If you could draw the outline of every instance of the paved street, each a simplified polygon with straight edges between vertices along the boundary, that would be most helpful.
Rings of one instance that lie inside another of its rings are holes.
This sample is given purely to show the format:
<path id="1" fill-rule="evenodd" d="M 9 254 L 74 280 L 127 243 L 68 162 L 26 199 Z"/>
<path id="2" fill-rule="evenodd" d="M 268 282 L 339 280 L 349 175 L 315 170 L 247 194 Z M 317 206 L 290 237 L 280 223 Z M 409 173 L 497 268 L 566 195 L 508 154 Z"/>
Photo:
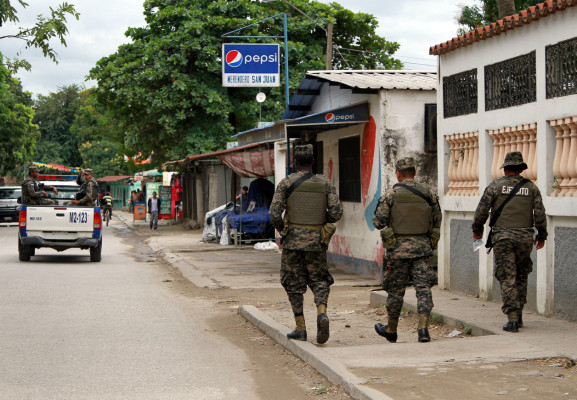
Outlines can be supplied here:
<path id="1" fill-rule="evenodd" d="M 40 249 L 29 263 L 18 262 L 16 226 L 0 226 L 0 355 L 0 398 L 13 400 L 26 399 L 205 399 L 260 398 L 255 392 L 255 383 L 246 368 L 246 359 L 243 351 L 216 335 L 206 335 L 206 320 L 210 315 L 210 304 L 201 300 L 174 296 L 162 282 L 164 277 L 155 265 L 143 258 L 135 259 L 131 248 L 120 239 L 127 229 L 122 223 L 105 228 L 102 263 L 90 263 L 87 251 L 71 250 L 60 253 L 50 249 Z"/>

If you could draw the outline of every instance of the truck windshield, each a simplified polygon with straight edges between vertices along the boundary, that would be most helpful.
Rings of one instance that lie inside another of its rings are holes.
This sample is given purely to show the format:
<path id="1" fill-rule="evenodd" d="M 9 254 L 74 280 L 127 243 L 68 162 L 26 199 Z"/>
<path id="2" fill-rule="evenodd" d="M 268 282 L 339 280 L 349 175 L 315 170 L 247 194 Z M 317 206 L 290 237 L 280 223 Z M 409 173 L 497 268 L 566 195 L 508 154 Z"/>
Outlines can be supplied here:
<path id="1" fill-rule="evenodd" d="M 76 193 L 80 190 L 80 186 L 67 184 L 68 185 L 60 185 L 56 183 L 51 183 L 51 187 L 52 186 L 57 188 L 58 192 L 57 196 L 54 195 L 54 193 L 50 193 L 51 197 L 54 198 L 70 200 L 74 200 L 75 198 Z"/>

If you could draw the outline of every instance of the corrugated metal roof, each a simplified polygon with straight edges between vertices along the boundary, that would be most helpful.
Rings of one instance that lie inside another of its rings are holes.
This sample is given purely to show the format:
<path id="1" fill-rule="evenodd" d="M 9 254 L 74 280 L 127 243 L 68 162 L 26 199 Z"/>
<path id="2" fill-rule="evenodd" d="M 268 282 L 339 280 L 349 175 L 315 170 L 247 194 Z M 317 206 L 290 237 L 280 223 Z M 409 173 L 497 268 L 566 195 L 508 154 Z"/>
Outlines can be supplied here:
<path id="1" fill-rule="evenodd" d="M 378 93 L 379 89 L 392 90 L 437 90 L 437 72 L 429 70 L 425 71 L 405 70 L 326 70 L 324 71 L 308 71 L 305 77 L 301 82 L 295 93 L 291 97 L 290 102 L 281 119 L 290 120 L 307 115 L 325 83 L 339 85 L 343 88 L 350 89 L 355 93 Z"/>
<path id="2" fill-rule="evenodd" d="M 306 76 L 319 78 L 329 82 L 338 83 L 349 87 L 353 89 L 373 89 L 371 90 L 386 89 L 415 90 L 436 90 L 437 84 L 437 71 L 392 70 L 342 70 L 334 71 L 308 71 Z"/>
<path id="3" fill-rule="evenodd" d="M 131 178 L 133 177 L 131 176 L 117 175 L 119 176 L 107 176 L 97 179 L 97 182 L 114 182 Z"/>

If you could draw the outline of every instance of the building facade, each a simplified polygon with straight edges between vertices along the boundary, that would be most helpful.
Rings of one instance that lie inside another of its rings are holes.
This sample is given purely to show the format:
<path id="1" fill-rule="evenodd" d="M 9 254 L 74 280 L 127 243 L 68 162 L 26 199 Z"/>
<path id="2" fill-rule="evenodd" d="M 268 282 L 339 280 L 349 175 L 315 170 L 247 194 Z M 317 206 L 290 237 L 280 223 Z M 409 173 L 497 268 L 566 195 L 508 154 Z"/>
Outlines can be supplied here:
<path id="1" fill-rule="evenodd" d="M 298 144 L 310 143 L 314 145 L 316 163 L 314 172 L 324 174 L 334 183 L 343 206 L 343 217 L 337 224 L 337 230 L 331 241 L 328 251 L 328 257 L 330 265 L 350 272 L 376 278 L 381 278 L 383 250 L 379 233 L 372 224 L 375 209 L 382 194 L 396 183 L 394 165 L 397 159 L 406 156 L 413 156 L 418 161 L 418 179 L 436 187 L 437 178 L 436 159 L 436 94 L 437 74 L 433 71 L 382 71 L 312 71 L 308 73 L 293 96 L 282 121 L 292 148 Z M 286 141 L 277 141 L 275 145 L 275 183 L 286 176 Z"/>
<path id="2" fill-rule="evenodd" d="M 483 299 L 498 299 L 500 295 L 499 283 L 493 278 L 493 259 L 485 251 L 473 252 L 471 227 L 473 215 L 483 190 L 494 179 L 502 175 L 501 165 L 508 151 L 521 151 L 529 168 L 522 175 L 535 182 L 541 191 L 547 212 L 549 237 L 543 250 L 533 252 L 533 272 L 529 277 L 528 308 L 544 314 L 553 314 L 572 320 L 577 320 L 577 276 L 574 272 L 577 252 L 577 33 L 574 26 L 577 19 L 576 2 L 569 0 L 543 2 L 525 11 L 430 48 L 430 53 L 438 56 L 439 85 L 438 95 L 438 184 L 443 216 L 442 238 L 439 245 L 439 283 L 441 287 L 476 295 Z"/>

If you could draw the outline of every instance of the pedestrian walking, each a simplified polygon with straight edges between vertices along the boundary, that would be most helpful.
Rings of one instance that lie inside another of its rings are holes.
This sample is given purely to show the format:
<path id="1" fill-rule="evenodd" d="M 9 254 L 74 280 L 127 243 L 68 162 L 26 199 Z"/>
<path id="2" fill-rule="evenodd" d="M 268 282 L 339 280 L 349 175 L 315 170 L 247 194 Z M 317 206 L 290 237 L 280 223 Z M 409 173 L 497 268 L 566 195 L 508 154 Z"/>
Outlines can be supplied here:
<path id="1" fill-rule="evenodd" d="M 152 192 L 152 197 L 148 199 L 148 212 L 150 215 L 150 219 L 149 224 L 151 231 L 153 228 L 156 232 L 158 229 L 158 223 L 159 213 L 161 201 L 157 196 L 156 190 Z"/>
<path id="2" fill-rule="evenodd" d="M 383 196 L 379 200 L 373 220 L 374 226 L 380 230 L 385 252 L 383 259 L 383 288 L 387 293 L 386 307 L 388 314 L 387 326 L 380 323 L 375 324 L 375 331 L 393 344 L 397 339 L 397 328 L 406 288 L 411 275 L 416 290 L 418 313 L 418 342 L 430 342 L 428 327 L 430 315 L 433 305 L 431 287 L 437 278 L 430 262 L 439 239 L 442 216 L 437 196 L 428 188 L 422 184 L 415 182 L 416 171 L 414 159 L 409 156 L 398 160 L 396 164 L 396 175 L 399 182 Z"/>
<path id="3" fill-rule="evenodd" d="M 491 229 L 485 246 L 494 250 L 494 276 L 500 283 L 503 303 L 502 310 L 508 317 L 508 321 L 503 327 L 503 331 L 518 332 L 518 328 L 523 326 L 522 313 L 526 301 L 528 276 L 532 270 L 533 263 L 530 256 L 534 244 L 537 250 L 543 248 L 548 234 L 546 216 L 541 194 L 538 188 L 534 183 L 519 174 L 528 168 L 520 152 L 509 152 L 500 168 L 504 169 L 504 176 L 496 179 L 486 188 L 475 212 L 472 228 L 474 241 L 483 238 L 484 225 L 491 213 L 490 225 Z M 535 227 L 538 231 L 534 238 Z"/>
<path id="4" fill-rule="evenodd" d="M 304 294 L 308 287 L 312 290 L 317 308 L 317 342 L 321 344 L 328 340 L 330 333 L 327 309 L 330 287 L 335 282 L 327 267 L 326 252 L 330 239 L 336 228 L 333 224 L 342 217 L 343 210 L 334 186 L 325 176 L 312 174 L 312 166 L 314 161 L 312 145 L 295 146 L 294 155 L 297 172 L 281 180 L 275 192 L 270 208 L 271 221 L 276 230 L 280 232 L 282 239 L 282 249 L 280 279 L 289 299 L 295 319 L 296 326 L 295 330 L 287 334 L 288 339 L 307 341 L 307 333 L 304 315 Z"/>

